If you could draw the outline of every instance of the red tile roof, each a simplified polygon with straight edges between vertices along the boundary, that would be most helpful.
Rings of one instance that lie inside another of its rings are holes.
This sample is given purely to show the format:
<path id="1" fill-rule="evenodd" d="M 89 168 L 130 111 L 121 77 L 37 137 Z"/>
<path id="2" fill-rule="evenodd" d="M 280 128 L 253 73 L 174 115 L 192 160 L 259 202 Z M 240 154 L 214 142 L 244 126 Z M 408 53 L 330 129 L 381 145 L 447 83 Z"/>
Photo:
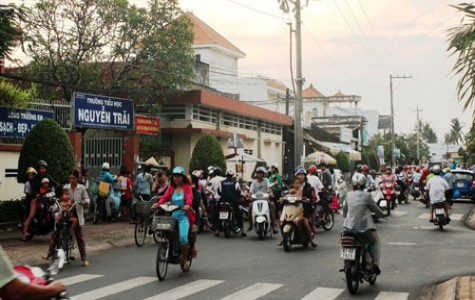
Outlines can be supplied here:
<path id="1" fill-rule="evenodd" d="M 324 95 L 318 91 L 315 87 L 314 88 L 312 83 L 309 87 L 304 90 L 303 91 L 302 96 L 305 98 L 311 98 L 320 97 L 324 97 Z"/>
<path id="2" fill-rule="evenodd" d="M 194 38 L 193 45 L 206 45 L 215 44 L 233 51 L 245 56 L 245 53 L 238 48 L 208 25 L 200 19 L 190 12 L 185 13 L 190 19 L 192 21 L 193 25 Z"/>
<path id="3" fill-rule="evenodd" d="M 234 100 L 205 90 L 193 90 L 195 91 L 184 92 L 179 94 L 171 99 L 168 103 L 179 104 L 200 104 L 245 116 L 252 118 L 259 119 L 278 124 L 289 126 L 293 124 L 293 118 L 289 116 L 276 112 L 239 101 Z"/>

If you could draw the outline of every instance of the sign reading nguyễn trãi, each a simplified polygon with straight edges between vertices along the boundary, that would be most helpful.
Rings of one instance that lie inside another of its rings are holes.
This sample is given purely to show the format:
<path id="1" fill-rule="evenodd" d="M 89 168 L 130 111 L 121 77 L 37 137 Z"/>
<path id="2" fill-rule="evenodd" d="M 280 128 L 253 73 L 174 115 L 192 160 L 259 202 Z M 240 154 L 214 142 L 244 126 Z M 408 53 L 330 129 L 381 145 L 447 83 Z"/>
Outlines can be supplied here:
<path id="1" fill-rule="evenodd" d="M 109 129 L 130 130 L 134 130 L 134 122 L 135 118 L 134 113 L 134 104 L 132 100 L 111 97 L 94 95 L 81 93 L 74 93 L 73 97 L 74 113 L 74 126 L 79 127 L 83 127 Z"/>
<path id="2" fill-rule="evenodd" d="M 0 107 L 0 137 L 19 137 L 21 138 L 26 137 L 30 130 L 40 121 L 46 118 L 54 119 L 54 112 L 35 110 L 31 110 L 14 108 Z"/>

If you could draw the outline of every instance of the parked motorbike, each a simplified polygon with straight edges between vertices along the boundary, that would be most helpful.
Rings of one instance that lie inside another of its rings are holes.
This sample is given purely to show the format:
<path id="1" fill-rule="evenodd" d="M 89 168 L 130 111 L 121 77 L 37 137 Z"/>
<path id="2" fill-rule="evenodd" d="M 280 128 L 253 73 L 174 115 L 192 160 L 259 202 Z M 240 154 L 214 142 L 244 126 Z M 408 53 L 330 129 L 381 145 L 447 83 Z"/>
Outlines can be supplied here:
<path id="1" fill-rule="evenodd" d="M 25 283 L 33 285 L 39 285 L 43 286 L 51 284 L 54 280 L 50 275 L 44 272 L 41 268 L 37 267 L 32 267 L 25 265 L 18 265 L 13 268 L 16 276 L 15 277 Z M 62 291 L 58 296 L 53 298 L 52 300 L 68 300 L 70 299 L 66 291 Z"/>
<path id="2" fill-rule="evenodd" d="M 291 251 L 293 245 L 301 245 L 305 248 L 309 246 L 310 241 L 308 238 L 305 227 L 303 223 L 303 209 L 302 202 L 307 200 L 300 197 L 296 195 L 287 195 L 282 199 L 283 208 L 280 220 L 280 223 L 283 241 L 283 246 L 285 251 L 287 252 Z"/>
<path id="3" fill-rule="evenodd" d="M 370 285 L 374 285 L 378 276 L 374 271 L 371 262 L 371 257 L 368 251 L 368 244 L 362 240 L 360 234 L 350 231 L 344 231 L 341 236 L 341 247 L 340 258 L 344 260 L 344 268 L 339 271 L 345 273 L 348 291 L 352 294 L 356 294 L 360 283 L 366 281 L 370 283 Z"/>
<path id="4" fill-rule="evenodd" d="M 237 221 L 234 214 L 236 213 L 233 208 L 232 204 L 228 202 L 221 202 L 219 205 L 218 209 L 219 215 L 219 222 L 220 230 L 224 232 L 225 237 L 228 238 L 231 236 L 231 233 L 237 234 L 241 231 L 240 230 L 237 226 Z"/>
<path id="5" fill-rule="evenodd" d="M 183 256 L 180 248 L 178 230 L 178 223 L 175 218 L 170 215 L 174 212 L 182 208 L 169 202 L 164 204 L 160 205 L 160 210 L 166 214 L 161 216 L 157 210 L 154 213 L 152 225 L 155 230 L 155 235 L 157 236 L 158 244 L 156 264 L 156 270 L 157 276 L 160 281 L 164 280 L 166 276 L 169 264 L 179 264 L 183 272 L 189 271 L 192 263 L 192 248 L 195 242 L 195 237 L 193 233 L 190 233 L 188 238 L 190 246 L 188 253 L 188 264 L 187 268 L 183 268 Z"/>
<path id="6" fill-rule="evenodd" d="M 26 234 L 27 240 L 31 240 L 35 235 L 44 235 L 48 234 L 53 231 L 54 227 L 54 218 L 49 210 L 49 209 L 54 202 L 54 199 L 56 199 L 56 196 L 54 192 L 50 192 L 44 195 L 43 195 L 36 199 L 40 203 L 32 220 L 30 224 Z"/>
<path id="7" fill-rule="evenodd" d="M 445 211 L 445 201 L 441 201 L 443 202 L 437 202 L 431 205 L 435 206 L 434 207 L 435 218 L 434 219 L 434 225 L 440 227 L 438 228 L 442 231 L 444 230 L 444 226 L 449 224 L 449 219 L 446 218 Z"/>
<path id="8" fill-rule="evenodd" d="M 253 201 L 252 206 L 252 222 L 254 226 L 254 230 L 259 237 L 262 241 L 267 235 L 272 237 L 272 231 L 270 209 L 269 203 L 268 201 L 269 197 L 269 193 L 262 193 L 260 192 L 253 195 L 252 196 Z"/>

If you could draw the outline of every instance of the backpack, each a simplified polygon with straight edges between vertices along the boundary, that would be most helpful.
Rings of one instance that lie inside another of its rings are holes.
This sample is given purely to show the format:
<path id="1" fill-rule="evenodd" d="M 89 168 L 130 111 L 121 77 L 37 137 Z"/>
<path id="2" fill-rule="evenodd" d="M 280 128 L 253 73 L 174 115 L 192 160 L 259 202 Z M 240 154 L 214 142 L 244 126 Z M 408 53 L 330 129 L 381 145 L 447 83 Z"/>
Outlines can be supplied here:
<path id="1" fill-rule="evenodd" d="M 101 197 L 105 198 L 109 196 L 110 190 L 110 184 L 106 182 L 102 181 L 100 181 L 98 187 L 98 195 Z"/>

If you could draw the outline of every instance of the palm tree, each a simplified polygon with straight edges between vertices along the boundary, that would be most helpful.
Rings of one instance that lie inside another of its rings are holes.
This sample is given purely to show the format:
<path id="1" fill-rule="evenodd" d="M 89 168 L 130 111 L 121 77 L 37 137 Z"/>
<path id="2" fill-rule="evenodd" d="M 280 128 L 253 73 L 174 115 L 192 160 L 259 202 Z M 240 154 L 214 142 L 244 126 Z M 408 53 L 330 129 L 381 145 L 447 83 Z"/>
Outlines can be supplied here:
<path id="1" fill-rule="evenodd" d="M 459 101 L 465 101 L 464 106 L 464 110 L 472 106 L 475 96 L 475 4 L 463 3 L 457 5 L 451 5 L 455 8 L 465 14 L 461 24 L 451 30 L 448 50 L 452 52 L 452 55 L 456 54 L 458 56 L 452 71 L 455 75 L 461 76 L 457 85 L 457 89 Z"/>
<path id="2" fill-rule="evenodd" d="M 459 120 L 456 118 L 455 118 L 451 120 L 450 127 L 450 142 L 454 144 L 459 145 L 459 143 L 463 143 L 464 139 L 464 136 L 462 132 L 463 127 Z"/>

